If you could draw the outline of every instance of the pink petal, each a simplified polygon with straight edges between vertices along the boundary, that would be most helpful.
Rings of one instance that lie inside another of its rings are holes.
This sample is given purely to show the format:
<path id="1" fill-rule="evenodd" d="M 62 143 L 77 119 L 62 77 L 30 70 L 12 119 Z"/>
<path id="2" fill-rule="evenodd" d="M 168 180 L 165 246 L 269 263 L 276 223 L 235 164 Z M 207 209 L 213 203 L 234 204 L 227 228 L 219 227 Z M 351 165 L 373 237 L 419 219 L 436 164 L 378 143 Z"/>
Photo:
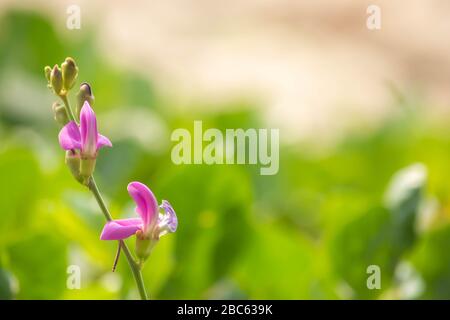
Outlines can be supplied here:
<path id="1" fill-rule="evenodd" d="M 85 101 L 81 110 L 80 115 L 80 128 L 82 148 L 82 152 L 86 155 L 94 157 L 97 151 L 98 134 L 96 117 L 94 112 L 87 101 Z"/>
<path id="2" fill-rule="evenodd" d="M 80 131 L 78 127 L 74 121 L 70 121 L 72 122 L 67 123 L 61 130 L 58 137 L 60 145 L 64 150 L 81 149 L 81 140 Z"/>
<path id="3" fill-rule="evenodd" d="M 139 182 L 132 182 L 128 184 L 127 189 L 130 195 L 134 200 L 137 205 L 136 211 L 140 216 L 142 218 L 144 230 L 145 231 L 150 224 L 156 222 L 156 218 L 158 214 L 158 206 L 157 201 L 155 197 L 149 188 L 145 185 Z"/>
<path id="4" fill-rule="evenodd" d="M 97 150 L 105 146 L 110 147 L 112 147 L 112 143 L 111 142 L 107 137 L 100 134 L 98 136 L 97 146 Z"/>
<path id="5" fill-rule="evenodd" d="M 142 220 L 138 218 L 133 218 L 129 219 L 126 219 L 109 221 L 104 227 L 100 239 L 103 240 L 119 240 L 127 238 L 132 235 L 135 234 L 138 230 L 142 228 Z"/>

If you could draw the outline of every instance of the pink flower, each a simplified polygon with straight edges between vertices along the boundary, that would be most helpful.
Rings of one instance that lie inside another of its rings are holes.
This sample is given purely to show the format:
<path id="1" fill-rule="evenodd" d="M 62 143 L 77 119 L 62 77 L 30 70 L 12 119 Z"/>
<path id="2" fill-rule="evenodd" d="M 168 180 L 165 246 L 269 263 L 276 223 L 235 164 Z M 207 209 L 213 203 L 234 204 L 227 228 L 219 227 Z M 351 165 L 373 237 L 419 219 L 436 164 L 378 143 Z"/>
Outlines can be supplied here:
<path id="1" fill-rule="evenodd" d="M 139 218 L 135 218 L 116 220 L 110 221 L 105 225 L 100 238 L 103 240 L 119 240 L 127 238 L 137 233 L 141 233 L 139 237 L 143 239 L 159 240 L 160 237 L 168 233 L 176 232 L 178 222 L 176 214 L 172 207 L 168 201 L 163 200 L 161 206 L 158 208 L 157 200 L 149 188 L 145 185 L 139 182 L 130 182 L 127 188 L 130 195 L 134 200 L 137 206 L 136 208 Z M 164 210 L 164 214 L 159 214 L 159 208 Z"/>
<path id="2" fill-rule="evenodd" d="M 98 149 L 105 146 L 111 147 L 113 145 L 108 138 L 98 133 L 96 117 L 94 111 L 86 100 L 80 112 L 80 124 L 79 126 L 73 121 L 66 124 L 61 130 L 58 137 L 60 145 L 64 150 L 80 150 L 82 158 L 96 158 Z"/>

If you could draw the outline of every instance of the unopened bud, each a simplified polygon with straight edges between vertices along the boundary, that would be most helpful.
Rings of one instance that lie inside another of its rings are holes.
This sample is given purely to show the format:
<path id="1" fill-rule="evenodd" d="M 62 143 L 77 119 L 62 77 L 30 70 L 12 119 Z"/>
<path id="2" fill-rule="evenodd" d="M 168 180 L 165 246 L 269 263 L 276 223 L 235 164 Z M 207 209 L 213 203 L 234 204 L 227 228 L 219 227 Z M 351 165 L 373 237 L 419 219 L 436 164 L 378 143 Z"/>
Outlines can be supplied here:
<path id="1" fill-rule="evenodd" d="M 88 102 L 91 107 L 93 107 L 94 101 L 94 97 L 91 86 L 87 83 L 85 82 L 80 85 L 80 89 L 76 96 L 77 98 L 76 112 L 78 119 L 80 116 L 80 112 L 86 100 Z"/>
<path id="2" fill-rule="evenodd" d="M 55 65 L 51 72 L 50 77 L 50 83 L 55 93 L 55 94 L 60 95 L 63 85 L 62 74 L 60 68 L 59 69 L 58 65 Z"/>
<path id="3" fill-rule="evenodd" d="M 54 118 L 57 123 L 61 126 L 65 126 L 69 121 L 69 120 L 66 109 L 64 106 L 57 102 L 56 102 L 52 105 L 52 109 L 54 113 Z"/>
<path id="4" fill-rule="evenodd" d="M 66 91 L 70 90 L 73 86 L 78 75 L 78 68 L 73 58 L 67 57 L 61 66 L 62 73 L 63 87 Z"/>

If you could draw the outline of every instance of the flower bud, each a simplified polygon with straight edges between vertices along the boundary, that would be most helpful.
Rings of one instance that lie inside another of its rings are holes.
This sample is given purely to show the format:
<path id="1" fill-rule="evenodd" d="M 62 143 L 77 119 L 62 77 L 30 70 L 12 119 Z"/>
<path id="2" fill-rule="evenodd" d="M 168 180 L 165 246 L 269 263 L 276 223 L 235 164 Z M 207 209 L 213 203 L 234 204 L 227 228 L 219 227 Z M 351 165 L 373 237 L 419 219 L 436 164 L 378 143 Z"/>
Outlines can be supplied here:
<path id="1" fill-rule="evenodd" d="M 50 66 L 46 66 L 44 69 L 45 76 L 48 82 L 50 83 L 50 75 L 52 70 Z"/>
<path id="2" fill-rule="evenodd" d="M 95 169 L 96 162 L 96 158 L 95 157 L 91 158 L 81 157 L 80 164 L 80 176 L 82 177 L 84 184 L 88 184 L 90 176 L 92 175 Z"/>
<path id="3" fill-rule="evenodd" d="M 66 91 L 70 90 L 73 86 L 78 75 L 78 67 L 77 67 L 75 62 L 72 58 L 68 57 L 67 57 L 61 66 L 62 73 L 63 87 Z"/>
<path id="4" fill-rule="evenodd" d="M 91 86 L 87 83 L 85 82 L 80 85 L 80 89 L 76 96 L 77 98 L 76 112 L 78 119 L 80 116 L 80 112 L 81 110 L 86 100 L 92 108 L 94 101 L 94 97 Z"/>
<path id="5" fill-rule="evenodd" d="M 84 180 L 80 173 L 80 155 L 72 150 L 67 150 L 69 151 L 66 151 L 65 163 L 69 168 L 72 174 L 77 181 L 83 184 L 84 184 Z"/>
<path id="6" fill-rule="evenodd" d="M 52 105 L 52 109 L 54 113 L 54 118 L 55 120 L 61 127 L 65 125 L 69 122 L 69 120 L 66 109 L 64 106 L 57 102 L 56 102 Z"/>
<path id="7" fill-rule="evenodd" d="M 60 68 L 57 66 L 59 65 L 55 65 L 50 74 L 50 83 L 55 93 L 55 94 L 60 95 L 63 85 L 62 74 Z"/>
<path id="8" fill-rule="evenodd" d="M 150 256 L 151 252 L 157 241 L 157 240 L 150 238 L 146 237 L 142 231 L 138 230 L 136 233 L 136 237 L 135 252 L 141 264 L 146 261 L 146 259 Z"/>

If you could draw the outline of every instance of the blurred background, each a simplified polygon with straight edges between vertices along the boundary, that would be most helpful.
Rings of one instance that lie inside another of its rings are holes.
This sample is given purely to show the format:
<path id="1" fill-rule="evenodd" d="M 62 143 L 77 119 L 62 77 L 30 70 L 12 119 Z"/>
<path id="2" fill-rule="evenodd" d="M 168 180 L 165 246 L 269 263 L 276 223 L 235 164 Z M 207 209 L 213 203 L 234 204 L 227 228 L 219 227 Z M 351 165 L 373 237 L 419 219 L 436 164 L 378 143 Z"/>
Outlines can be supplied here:
<path id="1" fill-rule="evenodd" d="M 132 217 L 134 205 L 126 191 L 128 181 L 138 180 L 150 186 L 159 200 L 168 198 L 177 212 L 180 226 L 176 233 L 162 238 L 144 269 L 144 278 L 153 299 L 450 299 L 450 125 L 450 2 L 445 0 L 381 1 L 352 1 L 234 0 L 223 2 L 202 0 L 146 1 L 24 1 L 0 0 L 0 299 L 126 299 L 138 297 L 127 262 L 122 258 L 115 274 L 111 270 L 117 243 L 98 240 L 105 220 L 91 194 L 72 179 L 57 141 L 58 128 L 50 108 L 55 98 L 47 88 L 42 68 L 59 64 L 68 56 L 75 58 L 80 69 L 77 85 L 86 80 L 92 85 L 100 131 L 112 140 L 115 147 L 101 151 L 95 177 L 115 218 Z M 280 128 L 280 170 L 276 176 L 260 176 L 258 166 L 234 165 L 174 165 L 170 159 L 172 131 L 177 128 L 193 129 L 193 120 L 202 120 L 206 128 Z M 366 29 L 366 10 L 371 3 L 381 6 L 381 30 Z M 68 269 L 72 264 L 81 267 L 81 290 L 67 289 Z M 69 5 L 81 7 L 81 29 L 70 30 L 66 26 Z M 374 264 L 381 268 L 381 289 L 369 290 L 367 268 Z"/>

